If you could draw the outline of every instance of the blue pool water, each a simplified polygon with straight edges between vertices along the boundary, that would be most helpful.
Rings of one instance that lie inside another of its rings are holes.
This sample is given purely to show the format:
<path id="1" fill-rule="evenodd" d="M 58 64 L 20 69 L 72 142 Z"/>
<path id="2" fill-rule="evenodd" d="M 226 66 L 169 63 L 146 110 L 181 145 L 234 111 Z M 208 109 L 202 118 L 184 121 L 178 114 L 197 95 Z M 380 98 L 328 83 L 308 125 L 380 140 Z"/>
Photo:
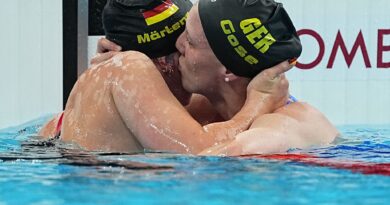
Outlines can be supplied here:
<path id="1" fill-rule="evenodd" d="M 333 166 L 323 166 L 297 161 L 275 160 L 252 157 L 248 158 L 199 157 L 164 153 L 130 154 L 100 153 L 83 152 L 67 145 L 58 144 L 50 147 L 37 146 L 37 141 L 32 137 L 47 118 L 42 118 L 17 127 L 0 130 L 0 205 L 24 204 L 142 204 L 295 204 L 387 204 L 390 200 L 390 177 L 383 174 L 365 174 L 357 169 Z M 328 147 L 305 150 L 291 150 L 290 153 L 308 154 L 318 156 L 321 160 L 344 163 L 354 162 L 378 165 L 390 162 L 390 126 L 339 126 L 344 138 L 336 144 Z"/>

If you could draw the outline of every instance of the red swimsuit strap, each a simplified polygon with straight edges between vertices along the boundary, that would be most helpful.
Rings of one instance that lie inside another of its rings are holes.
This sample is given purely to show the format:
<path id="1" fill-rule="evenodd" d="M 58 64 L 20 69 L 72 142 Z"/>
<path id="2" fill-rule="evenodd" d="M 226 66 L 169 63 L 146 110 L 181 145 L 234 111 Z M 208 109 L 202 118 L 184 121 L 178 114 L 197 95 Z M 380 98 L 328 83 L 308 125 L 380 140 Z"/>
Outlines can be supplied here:
<path id="1" fill-rule="evenodd" d="M 56 125 L 55 137 L 59 137 L 61 132 L 62 124 L 63 120 L 64 112 L 62 112 L 58 120 L 57 127 Z"/>

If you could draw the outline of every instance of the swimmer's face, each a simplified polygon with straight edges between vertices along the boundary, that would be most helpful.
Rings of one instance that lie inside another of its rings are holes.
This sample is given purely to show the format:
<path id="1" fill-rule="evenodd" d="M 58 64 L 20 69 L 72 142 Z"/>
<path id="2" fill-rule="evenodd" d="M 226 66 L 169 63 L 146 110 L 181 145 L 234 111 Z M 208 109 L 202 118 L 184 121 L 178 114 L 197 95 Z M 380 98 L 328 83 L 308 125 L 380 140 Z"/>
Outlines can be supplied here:
<path id="1" fill-rule="evenodd" d="M 218 60 L 211 49 L 209 44 L 203 31 L 198 11 L 198 6 L 197 4 L 190 10 L 185 30 L 179 37 L 176 43 L 176 46 L 180 53 L 179 62 L 179 69 L 181 73 L 183 86 L 187 91 L 194 93 L 206 94 L 206 93 L 214 90 L 218 80 L 223 79 L 222 75 L 224 70 L 222 65 Z"/>

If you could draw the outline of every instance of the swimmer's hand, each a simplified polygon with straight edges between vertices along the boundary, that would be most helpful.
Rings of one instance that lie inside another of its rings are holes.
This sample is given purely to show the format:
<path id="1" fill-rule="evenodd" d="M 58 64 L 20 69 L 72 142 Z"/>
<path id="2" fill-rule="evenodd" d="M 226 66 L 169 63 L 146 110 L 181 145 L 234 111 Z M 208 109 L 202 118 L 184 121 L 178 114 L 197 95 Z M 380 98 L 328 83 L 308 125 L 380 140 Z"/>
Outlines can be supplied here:
<path id="1" fill-rule="evenodd" d="M 111 41 L 103 37 L 98 40 L 97 49 L 97 53 L 105 53 L 111 51 L 117 51 L 117 52 L 121 51 L 122 48 L 118 45 Z"/>
<path id="2" fill-rule="evenodd" d="M 121 51 L 121 47 L 112 42 L 105 38 L 100 38 L 97 45 L 97 53 L 91 60 L 91 65 L 95 65 L 105 61 L 111 58 L 116 54 Z"/>
<path id="3" fill-rule="evenodd" d="M 288 61 L 284 61 L 284 62 L 263 71 L 252 79 L 247 88 L 248 98 L 252 96 L 262 97 L 261 98 L 266 104 L 273 111 L 285 105 L 288 99 L 289 91 L 288 93 L 289 83 L 284 74 L 285 72 L 289 70 L 293 67 Z"/>

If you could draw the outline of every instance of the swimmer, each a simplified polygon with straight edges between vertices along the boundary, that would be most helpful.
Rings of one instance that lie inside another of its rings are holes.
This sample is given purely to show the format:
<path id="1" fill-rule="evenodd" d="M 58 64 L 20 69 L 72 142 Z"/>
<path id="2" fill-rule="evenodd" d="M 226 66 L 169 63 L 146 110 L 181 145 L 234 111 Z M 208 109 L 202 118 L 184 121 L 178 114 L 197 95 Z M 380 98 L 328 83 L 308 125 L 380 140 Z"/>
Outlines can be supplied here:
<path id="1" fill-rule="evenodd" d="M 185 89 L 190 92 L 204 95 L 218 112 L 226 120 L 231 119 L 245 104 L 247 97 L 246 89 L 252 85 L 251 79 L 259 73 L 265 73 L 264 69 L 286 59 L 293 59 L 299 56 L 301 52 L 300 42 L 294 27 L 286 11 L 281 4 L 270 0 L 247 1 L 235 0 L 201 0 L 190 11 L 187 21 L 186 28 L 177 41 L 176 45 L 180 53 L 179 62 L 179 69 L 182 75 L 182 82 Z M 292 148 L 308 148 L 312 146 L 328 145 L 338 136 L 338 131 L 321 112 L 306 103 L 300 102 L 295 102 L 284 106 L 271 113 L 258 116 L 246 131 L 242 132 L 229 141 L 205 150 L 200 154 L 209 155 L 226 155 L 231 156 L 253 154 L 262 154 L 284 152 Z M 284 76 L 274 76 L 276 80 Z"/>
<path id="2" fill-rule="evenodd" d="M 206 154 L 231 155 L 254 154 L 259 154 L 279 152 L 284 152 L 291 148 L 306 148 L 312 146 L 326 145 L 332 141 L 339 133 L 332 124 L 317 110 L 306 103 L 297 102 L 283 107 L 270 114 L 264 115 L 257 118 L 248 131 L 244 132 L 229 142 L 224 143 L 206 150 L 201 153 Z M 218 83 L 223 85 L 214 87 L 225 87 L 228 85 L 233 88 L 233 91 L 241 89 L 246 84 L 253 74 L 248 73 L 248 69 L 239 66 L 242 61 L 233 61 L 233 65 L 238 67 L 225 66 L 219 62 L 230 58 L 234 59 L 236 50 L 232 50 L 225 55 L 221 52 L 215 56 L 218 51 L 213 50 L 208 43 L 206 39 L 214 37 L 205 35 L 203 29 L 200 22 L 197 5 L 189 17 L 190 20 L 186 31 L 177 42 L 177 46 L 183 55 L 180 57 L 188 61 L 192 61 L 194 64 L 188 64 L 190 69 L 194 71 L 201 68 L 193 66 L 200 64 L 211 70 L 221 67 L 227 71 L 223 74 L 219 73 L 220 77 Z M 216 88 L 213 93 L 206 95 L 217 109 L 220 107 L 219 114 L 225 119 L 229 119 L 229 112 L 234 114 L 242 105 L 242 101 L 245 97 L 238 92 L 230 97 L 222 96 L 220 92 Z M 229 13 L 226 9 L 232 8 L 236 8 L 228 3 L 240 3 L 236 1 L 218 1 L 223 3 L 219 8 L 212 11 L 205 9 L 205 13 L 220 17 Z M 274 15 L 273 20 L 288 16 L 279 4 L 271 4 L 271 10 L 281 11 L 280 15 Z M 236 102 L 229 106 L 219 106 L 218 98 L 222 99 L 226 102 Z M 295 35 L 295 29 L 287 17 L 287 27 L 294 29 L 289 32 Z M 214 38 L 222 47 L 224 42 L 218 42 L 218 39 L 225 39 L 218 35 Z M 249 13 L 248 8 L 243 5 L 244 13 Z M 231 70 L 235 69 L 234 74 L 230 73 L 226 67 L 230 67 Z M 218 22 L 210 25 L 218 29 Z M 196 59 L 197 56 L 205 56 L 208 58 Z M 253 68 L 259 71 L 265 67 Z M 204 72 L 204 75 L 208 76 L 212 73 Z M 200 83 L 196 82 L 194 87 L 198 87 Z M 182 73 L 186 66 L 181 66 Z M 192 90 L 195 92 L 204 93 L 204 91 L 200 91 Z M 223 12 L 215 15 L 217 10 Z M 242 99 L 241 100 L 231 100 L 231 98 Z M 194 75 L 188 75 L 189 80 Z M 228 42 L 225 46 L 232 46 Z M 190 84 L 185 87 L 191 89 Z M 184 84 L 186 75 L 183 75 Z M 192 51 L 191 55 L 185 55 Z M 248 79 L 244 80 L 246 74 Z M 279 56 L 272 56 L 273 59 Z M 237 77 L 244 74 L 244 77 Z M 245 14 L 241 13 L 238 17 Z M 226 10 L 218 10 L 224 8 Z M 270 53 L 274 52 L 270 49 Z M 290 56 L 289 52 L 285 52 Z M 213 89 L 213 85 L 209 87 Z"/>
<path id="3" fill-rule="evenodd" d="M 196 154 L 207 148 L 227 141 L 239 133 L 247 129 L 257 116 L 272 112 L 285 104 L 288 94 L 288 81 L 283 77 L 276 78 L 292 67 L 286 62 L 279 64 L 255 77 L 244 91 L 246 97 L 245 104 L 230 120 L 219 122 L 222 118 L 214 109 L 207 107 L 209 102 L 202 97 L 195 98 L 195 106 L 191 106 L 193 99 L 186 110 L 181 104 L 188 104 L 191 95 L 181 87 L 181 77 L 177 67 L 178 57 L 175 46 L 175 40 L 183 31 L 185 27 L 183 23 L 186 19 L 191 5 L 190 0 L 171 0 L 159 1 L 155 0 L 139 1 L 109 0 L 104 11 L 104 24 L 107 38 L 121 45 L 122 49 L 134 51 L 112 52 L 112 58 L 94 65 L 83 73 L 77 81 L 72 90 L 63 113 L 47 123 L 38 135 L 49 137 L 57 136 L 62 141 L 75 143 L 87 150 L 114 152 L 142 152 L 146 150 L 159 150 L 183 153 Z M 206 117 L 196 116 L 203 119 L 204 123 L 196 121 L 191 113 L 196 113 L 204 107 L 211 112 L 206 112 Z M 215 122 L 207 125 L 202 125 L 207 122 Z"/>

